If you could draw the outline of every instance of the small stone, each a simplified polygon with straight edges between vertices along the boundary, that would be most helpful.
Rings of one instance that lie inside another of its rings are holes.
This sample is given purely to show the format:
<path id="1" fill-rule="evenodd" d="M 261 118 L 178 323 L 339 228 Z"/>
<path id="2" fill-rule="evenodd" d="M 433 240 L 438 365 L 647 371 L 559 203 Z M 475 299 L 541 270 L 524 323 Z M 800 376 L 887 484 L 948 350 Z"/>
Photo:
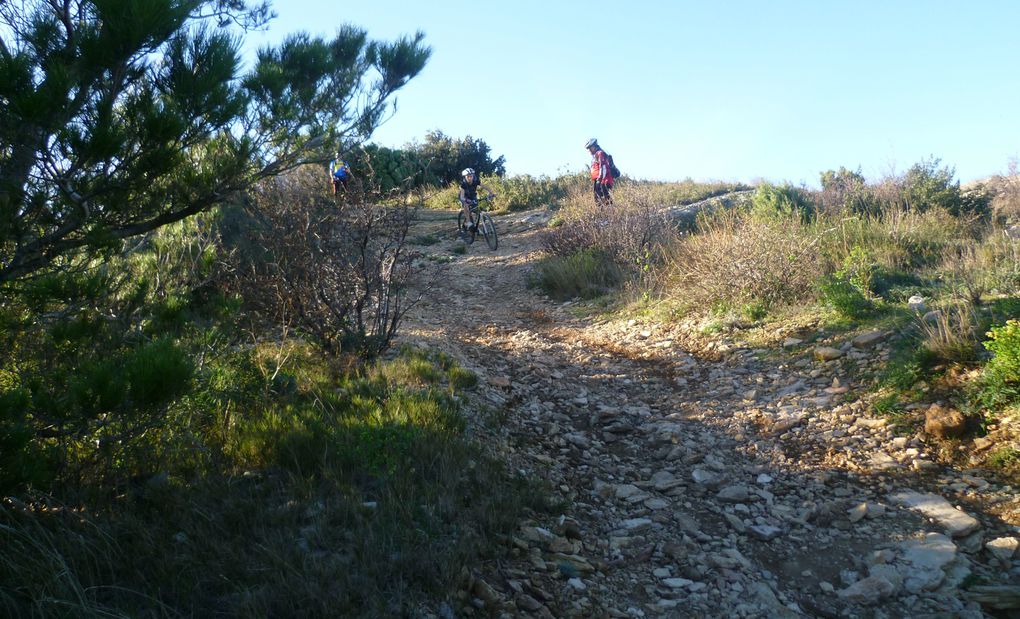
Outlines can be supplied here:
<path id="1" fill-rule="evenodd" d="M 630 497 L 641 493 L 641 490 L 637 487 L 631 484 L 623 484 L 616 486 L 615 495 L 617 499 L 626 499 Z"/>
<path id="2" fill-rule="evenodd" d="M 670 507 L 670 502 L 666 500 L 658 498 L 650 498 L 644 501 L 644 505 L 648 508 L 656 511 L 664 509 Z"/>
<path id="3" fill-rule="evenodd" d="M 492 607 L 498 605 L 499 601 L 499 595 L 490 585 L 480 578 L 475 578 L 471 591 L 473 595 L 483 601 L 487 607 Z"/>
<path id="4" fill-rule="evenodd" d="M 848 516 L 851 523 L 856 523 L 865 517 L 868 512 L 868 503 L 861 503 L 848 510 Z"/>
<path id="5" fill-rule="evenodd" d="M 802 344 L 803 340 L 793 337 L 789 337 L 784 340 L 783 345 L 782 343 L 783 348 L 790 348 L 798 346 Z"/>
<path id="6" fill-rule="evenodd" d="M 741 485 L 733 485 L 724 488 L 717 493 L 717 498 L 722 501 L 732 503 L 742 503 L 748 500 L 749 494 L 747 486 Z"/>
<path id="7" fill-rule="evenodd" d="M 886 339 L 888 333 L 877 330 L 861 334 L 853 338 L 852 342 L 852 346 L 859 349 L 869 349 L 874 348 L 877 344 Z"/>
<path id="8" fill-rule="evenodd" d="M 568 579 L 568 585 L 576 590 L 581 591 L 586 591 L 587 587 L 584 582 L 579 578 L 576 577 Z"/>
<path id="9" fill-rule="evenodd" d="M 762 541 L 769 541 L 777 537 L 783 533 L 782 529 L 771 525 L 755 524 L 747 528 L 751 534 L 751 535 Z"/>
<path id="10" fill-rule="evenodd" d="M 838 592 L 839 597 L 853 603 L 868 605 L 875 604 L 883 598 L 891 596 L 895 591 L 894 585 L 884 578 L 877 576 L 869 576 Z"/>
<path id="11" fill-rule="evenodd" d="M 526 594 L 521 594 L 516 597 L 516 601 L 518 608 L 522 609 L 529 612 L 536 612 L 545 607 L 537 600 Z"/>
<path id="12" fill-rule="evenodd" d="M 693 469 L 692 476 L 693 480 L 700 485 L 711 488 L 719 486 L 723 482 L 723 478 L 719 475 L 713 472 L 702 469 Z"/>
<path id="13" fill-rule="evenodd" d="M 1013 537 L 999 537 L 986 543 L 985 547 L 990 553 L 1001 561 L 1006 562 L 1010 561 L 1017 552 L 1018 547 L 1020 547 L 1020 540 Z"/>
<path id="14" fill-rule="evenodd" d="M 505 376 L 496 376 L 492 377 L 488 377 L 488 381 L 490 385 L 500 388 L 508 388 L 511 386 L 511 382 L 509 378 Z"/>
<path id="15" fill-rule="evenodd" d="M 845 353 L 841 350 L 836 348 L 824 346 L 814 348 L 814 356 L 821 361 L 829 361 L 841 358 Z"/>
<path id="16" fill-rule="evenodd" d="M 688 579 L 677 577 L 667 578 L 662 581 L 665 585 L 671 588 L 676 589 L 687 587 L 695 583 L 693 581 Z"/>
<path id="17" fill-rule="evenodd" d="M 622 524 L 623 528 L 632 533 L 642 531 L 646 529 L 652 525 L 653 521 L 648 518 L 633 518 L 625 520 Z"/>
<path id="18" fill-rule="evenodd" d="M 926 306 L 924 297 L 920 295 L 913 295 L 908 299 L 907 303 L 910 310 L 920 313 L 924 313 L 926 310 Z"/>

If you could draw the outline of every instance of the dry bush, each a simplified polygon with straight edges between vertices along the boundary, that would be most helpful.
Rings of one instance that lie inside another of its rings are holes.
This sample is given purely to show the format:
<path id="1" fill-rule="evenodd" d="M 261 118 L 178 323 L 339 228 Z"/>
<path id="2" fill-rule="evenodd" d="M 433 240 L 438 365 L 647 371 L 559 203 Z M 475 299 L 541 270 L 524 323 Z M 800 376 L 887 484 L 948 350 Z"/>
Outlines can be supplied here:
<path id="1" fill-rule="evenodd" d="M 922 345 L 939 359 L 946 362 L 965 363 L 975 360 L 979 351 L 977 333 L 977 317 L 971 304 L 965 302 L 953 304 L 935 314 L 931 319 L 919 319 L 919 328 L 922 338 Z"/>
<path id="2" fill-rule="evenodd" d="M 1013 159 L 1009 162 L 1007 175 L 996 178 L 995 196 L 992 200 L 992 209 L 994 216 L 997 221 L 1012 223 L 1020 222 L 1020 161 Z"/>
<path id="3" fill-rule="evenodd" d="M 665 288 L 664 293 L 687 302 L 705 306 L 720 304 L 733 305 L 757 304 L 767 308 L 812 297 L 814 284 L 823 271 L 816 254 L 817 237 L 813 237 L 797 216 L 782 220 L 765 221 L 742 217 L 734 213 L 722 213 L 699 223 L 700 233 L 686 237 L 674 244 L 666 254 L 666 265 L 660 281 Z"/>
<path id="4" fill-rule="evenodd" d="M 940 271 L 959 292 L 975 304 L 980 304 L 984 294 L 990 292 L 1010 294 L 1020 290 L 1020 244 L 997 233 L 990 233 L 983 241 L 976 243 L 969 243 L 947 248 L 944 252 Z"/>
<path id="5" fill-rule="evenodd" d="M 614 204 L 610 206 L 595 206 L 589 185 L 586 192 L 576 187 L 570 192 L 561 213 L 564 224 L 547 232 L 543 241 L 544 248 L 553 255 L 568 256 L 581 251 L 592 249 L 604 252 L 623 264 L 645 265 L 657 255 L 657 248 L 675 236 L 675 229 L 666 219 L 648 188 L 638 185 L 620 184 L 613 195 Z"/>
<path id="6" fill-rule="evenodd" d="M 416 271 L 406 237 L 415 209 L 406 202 L 395 205 L 391 197 L 384 206 L 356 185 L 344 196 L 337 198 L 328 194 L 318 170 L 304 169 L 258 184 L 251 193 L 243 223 L 249 242 L 241 244 L 233 259 L 235 285 L 253 314 L 261 320 L 308 335 L 329 354 L 351 353 L 370 356 L 383 350 L 393 337 L 401 319 L 415 299 L 408 297 L 407 286 Z"/>
<path id="7" fill-rule="evenodd" d="M 815 225 L 822 239 L 819 253 L 828 270 L 834 270 L 855 247 L 866 248 L 877 264 L 890 269 L 907 270 L 938 265 L 942 260 L 946 248 L 960 245 L 964 240 L 978 238 L 975 222 L 956 217 L 941 209 L 933 209 L 922 213 L 900 210 L 888 210 L 877 216 L 851 216 L 826 213 L 821 213 Z"/>

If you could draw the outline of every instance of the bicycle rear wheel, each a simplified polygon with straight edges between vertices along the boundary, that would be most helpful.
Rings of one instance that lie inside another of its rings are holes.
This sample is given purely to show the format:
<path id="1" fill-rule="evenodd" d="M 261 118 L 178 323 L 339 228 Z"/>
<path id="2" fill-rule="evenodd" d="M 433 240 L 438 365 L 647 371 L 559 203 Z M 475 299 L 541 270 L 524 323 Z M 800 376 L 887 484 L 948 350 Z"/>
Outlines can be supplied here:
<path id="1" fill-rule="evenodd" d="M 458 212 L 457 225 L 458 232 L 461 237 L 467 244 L 471 244 L 474 242 L 476 234 L 476 230 L 469 228 L 465 230 L 464 223 L 464 215 L 463 211 Z"/>
<path id="2" fill-rule="evenodd" d="M 494 251 L 498 248 L 498 238 L 495 225 L 490 216 L 486 213 L 481 213 L 479 226 L 489 248 Z"/>

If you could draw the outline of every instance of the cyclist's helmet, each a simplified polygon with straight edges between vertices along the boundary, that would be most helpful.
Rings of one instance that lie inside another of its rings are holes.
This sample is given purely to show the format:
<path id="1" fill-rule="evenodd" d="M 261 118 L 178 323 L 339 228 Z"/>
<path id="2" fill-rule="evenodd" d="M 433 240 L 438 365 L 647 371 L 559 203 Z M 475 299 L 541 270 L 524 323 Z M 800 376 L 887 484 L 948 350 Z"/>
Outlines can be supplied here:
<path id="1" fill-rule="evenodd" d="M 470 168 L 465 168 L 462 172 L 462 177 L 466 177 L 470 176 L 475 175 L 475 171 L 474 169 L 469 167 Z"/>
<path id="2" fill-rule="evenodd" d="M 585 148 L 588 149 L 594 146 L 598 145 L 596 138 L 590 138 L 585 144 Z"/>

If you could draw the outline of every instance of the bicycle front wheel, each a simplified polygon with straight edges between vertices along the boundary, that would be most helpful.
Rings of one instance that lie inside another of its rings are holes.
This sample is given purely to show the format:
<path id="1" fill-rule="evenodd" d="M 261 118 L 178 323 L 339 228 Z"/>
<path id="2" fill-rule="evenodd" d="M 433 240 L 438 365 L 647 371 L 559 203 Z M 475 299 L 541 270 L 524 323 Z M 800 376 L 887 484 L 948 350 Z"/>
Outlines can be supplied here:
<path id="1" fill-rule="evenodd" d="M 482 213 L 480 220 L 479 227 L 484 237 L 489 248 L 494 251 L 498 248 L 498 239 L 496 227 L 490 216 L 486 213 Z"/>

